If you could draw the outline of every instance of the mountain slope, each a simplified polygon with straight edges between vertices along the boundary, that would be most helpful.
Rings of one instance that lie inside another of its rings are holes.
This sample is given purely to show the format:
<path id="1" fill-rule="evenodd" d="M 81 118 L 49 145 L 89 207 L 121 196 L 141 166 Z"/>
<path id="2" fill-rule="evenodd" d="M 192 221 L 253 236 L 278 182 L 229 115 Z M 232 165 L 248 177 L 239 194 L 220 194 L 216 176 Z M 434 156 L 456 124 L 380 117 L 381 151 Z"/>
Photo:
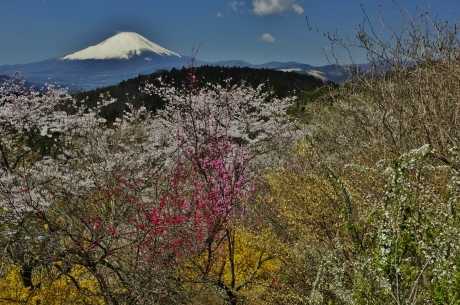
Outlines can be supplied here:
<path id="1" fill-rule="evenodd" d="M 180 68 L 187 65 L 187 57 L 183 57 L 152 42 L 140 35 L 132 32 L 121 32 L 95 46 L 91 46 L 80 51 L 58 58 L 28 64 L 0 66 L 0 71 L 7 75 L 12 75 L 18 70 L 29 81 L 43 83 L 52 83 L 69 87 L 69 91 L 83 91 L 112 85 L 129 78 L 163 69 Z"/>
<path id="2" fill-rule="evenodd" d="M 62 59 L 67 60 L 111 59 L 129 59 L 136 55 L 140 55 L 145 52 L 151 52 L 163 56 L 174 56 L 181 57 L 178 54 L 168 50 L 150 41 L 144 37 L 134 32 L 121 32 L 112 37 L 111 37 L 95 46 L 91 46 L 82 50 L 63 57 Z"/>

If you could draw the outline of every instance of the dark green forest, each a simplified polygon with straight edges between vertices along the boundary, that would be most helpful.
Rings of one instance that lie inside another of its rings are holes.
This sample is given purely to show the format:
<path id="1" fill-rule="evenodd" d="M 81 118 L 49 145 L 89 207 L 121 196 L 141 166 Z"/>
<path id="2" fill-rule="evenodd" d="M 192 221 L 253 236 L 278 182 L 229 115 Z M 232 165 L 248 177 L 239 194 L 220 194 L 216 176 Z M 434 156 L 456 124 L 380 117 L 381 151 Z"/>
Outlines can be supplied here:
<path id="1" fill-rule="evenodd" d="M 318 95 L 318 88 L 325 88 L 325 83 L 321 80 L 310 75 L 293 72 L 284 72 L 271 69 L 260 69 L 245 67 L 226 67 L 205 65 L 196 68 L 196 74 L 199 80 L 199 86 L 204 86 L 209 83 L 218 84 L 224 87 L 227 86 L 227 80 L 230 80 L 229 85 L 237 85 L 243 82 L 255 88 L 263 84 L 262 92 L 266 92 L 270 90 L 271 95 L 275 95 L 280 98 L 294 95 L 303 97 L 302 102 L 315 99 Z M 83 92 L 74 93 L 74 97 L 78 100 L 86 99 L 89 105 L 95 105 L 100 99 L 101 94 L 107 96 L 117 99 L 117 101 L 105 109 L 104 114 L 105 118 L 111 121 L 127 109 L 126 103 L 130 103 L 137 107 L 144 106 L 147 110 L 155 112 L 158 109 L 162 109 L 165 105 L 165 101 L 157 95 L 149 95 L 140 90 L 148 83 L 160 86 L 160 78 L 165 83 L 180 88 L 188 81 L 189 70 L 184 67 L 181 69 L 174 68 L 169 71 L 163 70 L 147 75 L 139 75 L 135 78 L 125 80 L 116 85 Z M 299 110 L 301 110 L 302 105 L 298 104 Z M 328 83 L 329 86 L 334 83 Z"/>

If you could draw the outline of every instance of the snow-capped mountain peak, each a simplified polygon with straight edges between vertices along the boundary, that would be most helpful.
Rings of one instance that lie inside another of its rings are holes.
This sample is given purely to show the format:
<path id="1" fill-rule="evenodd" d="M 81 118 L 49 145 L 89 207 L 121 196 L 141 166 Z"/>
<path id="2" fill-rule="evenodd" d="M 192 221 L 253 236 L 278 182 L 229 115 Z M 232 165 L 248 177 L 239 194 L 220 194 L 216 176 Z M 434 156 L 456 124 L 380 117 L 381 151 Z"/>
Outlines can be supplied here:
<path id="1" fill-rule="evenodd" d="M 62 57 L 65 60 L 76 60 L 99 59 L 128 59 L 135 55 L 139 55 L 144 52 L 153 52 L 162 56 L 174 56 L 181 57 L 178 54 L 168 50 L 150 41 L 144 37 L 134 32 L 121 32 L 94 46 L 91 46 L 75 53 Z"/>

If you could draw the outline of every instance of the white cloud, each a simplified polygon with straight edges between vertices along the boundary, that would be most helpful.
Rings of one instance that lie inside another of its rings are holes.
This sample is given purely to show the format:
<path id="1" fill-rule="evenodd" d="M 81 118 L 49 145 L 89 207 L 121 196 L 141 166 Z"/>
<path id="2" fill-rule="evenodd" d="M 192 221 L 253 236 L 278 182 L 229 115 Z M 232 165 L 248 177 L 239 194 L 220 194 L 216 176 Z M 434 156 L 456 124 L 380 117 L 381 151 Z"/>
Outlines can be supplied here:
<path id="1" fill-rule="evenodd" d="M 224 18 L 224 15 L 220 12 L 216 12 L 216 14 L 215 14 L 217 18 Z"/>
<path id="2" fill-rule="evenodd" d="M 276 14 L 282 14 L 288 11 L 293 10 L 298 14 L 302 14 L 304 10 L 297 2 L 300 0 L 252 0 L 253 8 L 253 12 L 261 17 Z"/>
<path id="3" fill-rule="evenodd" d="M 295 12 L 300 15 L 301 14 L 305 13 L 304 12 L 303 8 L 298 4 L 293 4 L 293 6 L 292 7 Z"/>
<path id="4" fill-rule="evenodd" d="M 266 33 L 262 35 L 261 35 L 258 40 L 260 41 L 269 42 L 267 43 L 272 43 L 276 42 L 276 40 L 271 34 L 267 33 Z"/>
<path id="5" fill-rule="evenodd" d="M 233 9 L 235 11 L 239 10 L 237 8 L 237 2 L 235 1 L 233 1 L 229 3 L 229 7 Z"/>
<path id="6" fill-rule="evenodd" d="M 240 6 L 244 6 L 244 2 L 232 1 L 228 3 L 229 8 L 230 8 L 235 11 L 238 11 L 238 7 Z"/>

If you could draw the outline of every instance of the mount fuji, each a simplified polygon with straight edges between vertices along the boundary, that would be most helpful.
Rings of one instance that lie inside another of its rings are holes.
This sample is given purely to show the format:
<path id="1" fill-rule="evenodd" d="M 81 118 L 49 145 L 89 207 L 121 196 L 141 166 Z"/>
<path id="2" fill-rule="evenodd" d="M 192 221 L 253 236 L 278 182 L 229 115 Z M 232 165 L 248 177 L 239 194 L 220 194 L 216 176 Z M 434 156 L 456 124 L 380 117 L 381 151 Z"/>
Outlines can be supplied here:
<path id="1" fill-rule="evenodd" d="M 98 59 L 102 60 L 111 59 L 129 59 L 136 55 L 139 56 L 143 53 L 148 52 L 152 52 L 158 55 L 165 56 L 175 56 L 180 58 L 181 56 L 158 45 L 150 41 L 144 37 L 134 32 L 121 32 L 95 46 L 91 46 L 85 49 L 63 57 L 64 60 L 85 60 Z"/>
<path id="2" fill-rule="evenodd" d="M 51 83 L 68 87 L 70 91 L 84 91 L 113 85 L 127 79 L 135 77 L 141 74 L 150 74 L 159 70 L 169 70 L 173 68 L 181 68 L 188 65 L 189 56 L 182 56 L 161 46 L 134 32 L 121 32 L 94 46 L 91 46 L 71 54 L 56 58 L 27 64 L 7 65 L 0 66 L 0 73 L 11 76 L 19 70 L 29 83 Z M 344 79 L 346 75 L 340 73 L 334 66 L 314 67 L 309 65 L 292 62 L 285 63 L 275 62 L 264 64 L 254 65 L 238 60 L 230 60 L 211 63 L 195 60 L 194 65 L 198 67 L 205 64 L 217 66 L 245 66 L 255 68 L 265 68 L 311 74 L 321 78 L 337 82 Z"/>
<path id="3" fill-rule="evenodd" d="M 134 32 L 121 32 L 98 44 L 65 56 L 28 64 L 6 65 L 0 66 L 0 70 L 3 74 L 12 76 L 16 71 L 21 71 L 21 75 L 25 77 L 28 82 L 37 83 L 51 83 L 69 87 L 69 91 L 83 91 L 116 84 L 123 80 L 135 77 L 141 74 L 149 74 L 161 69 L 181 68 L 187 65 L 187 56 L 181 56 L 154 43 Z"/>

